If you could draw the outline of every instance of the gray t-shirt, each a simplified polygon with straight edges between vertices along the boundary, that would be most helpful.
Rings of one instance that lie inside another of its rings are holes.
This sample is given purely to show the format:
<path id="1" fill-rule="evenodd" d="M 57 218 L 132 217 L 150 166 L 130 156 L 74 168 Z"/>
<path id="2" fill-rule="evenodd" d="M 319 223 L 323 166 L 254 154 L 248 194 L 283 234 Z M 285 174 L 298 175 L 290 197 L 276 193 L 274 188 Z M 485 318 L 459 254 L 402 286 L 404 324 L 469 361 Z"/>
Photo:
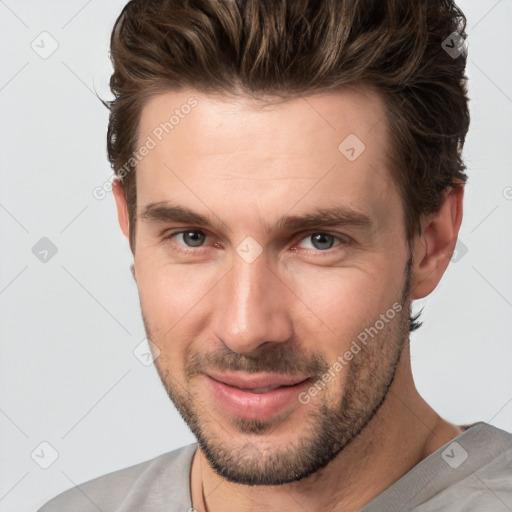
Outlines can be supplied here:
<path id="1" fill-rule="evenodd" d="M 363 508 L 360 512 L 432 512 L 436 511 L 465 512 L 512 512 L 512 435 L 485 423 L 477 423 L 415 466 L 401 478 Z M 54 498 L 41 508 L 39 512 L 142 512 L 188 512 L 192 509 L 190 493 L 190 468 L 198 444 L 191 444 L 153 459 L 100 477 L 68 490 Z"/>

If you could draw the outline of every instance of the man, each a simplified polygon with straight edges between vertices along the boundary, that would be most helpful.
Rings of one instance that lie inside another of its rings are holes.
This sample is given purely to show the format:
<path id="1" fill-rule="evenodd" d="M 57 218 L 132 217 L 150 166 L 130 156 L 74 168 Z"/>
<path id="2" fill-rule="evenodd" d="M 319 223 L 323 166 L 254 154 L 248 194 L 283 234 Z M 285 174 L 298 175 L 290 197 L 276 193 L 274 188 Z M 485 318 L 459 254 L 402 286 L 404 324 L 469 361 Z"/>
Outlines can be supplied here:
<path id="1" fill-rule="evenodd" d="M 109 157 L 117 176 L 113 188 L 121 229 L 130 241 L 144 324 L 162 384 L 199 442 L 71 489 L 43 506 L 42 511 L 328 511 L 512 511 L 512 435 L 484 423 L 459 427 L 443 419 L 421 398 L 414 386 L 409 357 L 409 332 L 419 327 L 417 316 L 411 317 L 411 302 L 433 292 L 450 262 L 461 222 L 465 167 L 460 156 L 469 124 L 465 81 L 464 16 L 451 1 L 263 0 L 135 0 L 128 4 L 114 26 L 111 43 L 113 69 L 108 140 Z"/>

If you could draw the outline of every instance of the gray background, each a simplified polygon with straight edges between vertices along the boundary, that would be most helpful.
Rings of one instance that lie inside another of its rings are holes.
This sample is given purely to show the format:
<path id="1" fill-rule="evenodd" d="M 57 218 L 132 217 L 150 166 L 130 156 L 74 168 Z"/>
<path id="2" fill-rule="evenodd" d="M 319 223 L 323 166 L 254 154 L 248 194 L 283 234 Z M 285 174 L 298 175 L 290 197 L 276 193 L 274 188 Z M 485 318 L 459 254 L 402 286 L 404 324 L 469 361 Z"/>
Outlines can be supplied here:
<path id="1" fill-rule="evenodd" d="M 106 159 L 105 140 L 108 113 L 93 93 L 109 99 L 107 84 L 109 76 L 108 41 L 112 24 L 125 2 L 90 0 L 0 0 L 0 48 L 2 59 L 0 74 L 0 169 L 1 173 L 0 214 L 2 241 L 0 272 L 0 324 L 2 344 L 0 363 L 0 511 L 34 511 L 48 499 L 71 486 L 110 471 L 142 461 L 193 441 L 192 435 L 174 410 L 152 366 L 146 366 L 132 353 L 145 339 L 136 289 L 129 270 L 132 255 L 118 228 L 112 194 L 99 201 L 92 196 L 93 188 L 104 183 L 112 173 Z M 426 305 L 423 317 L 426 323 L 412 338 L 413 367 L 420 392 L 447 419 L 458 424 L 483 420 L 510 431 L 512 427 L 512 385 L 510 375 L 512 356 L 512 174 L 510 170 L 512 120 L 512 66 L 508 49 L 512 47 L 512 1 L 463 0 L 459 3 L 468 16 L 470 88 L 472 123 L 464 152 L 470 174 L 458 255 L 435 292 L 416 306 Z M 57 249 L 56 255 L 44 254 L 46 236 Z M 56 51 L 45 59 L 39 55 L 50 50 L 58 42 Z"/>

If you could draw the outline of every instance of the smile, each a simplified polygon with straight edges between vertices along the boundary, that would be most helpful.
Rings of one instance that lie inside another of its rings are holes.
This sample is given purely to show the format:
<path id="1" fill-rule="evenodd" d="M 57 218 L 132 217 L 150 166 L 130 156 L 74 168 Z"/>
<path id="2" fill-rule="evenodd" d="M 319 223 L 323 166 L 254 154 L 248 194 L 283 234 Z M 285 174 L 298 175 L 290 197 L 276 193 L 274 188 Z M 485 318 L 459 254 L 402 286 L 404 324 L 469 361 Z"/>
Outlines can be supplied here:
<path id="1" fill-rule="evenodd" d="M 240 372 L 218 373 L 211 372 L 206 375 L 208 391 L 221 410 L 231 416 L 252 420 L 261 420 L 268 419 L 291 408 L 296 403 L 299 393 L 308 386 L 309 380 L 308 376 L 291 377 L 286 375 L 266 374 L 247 374 Z"/>

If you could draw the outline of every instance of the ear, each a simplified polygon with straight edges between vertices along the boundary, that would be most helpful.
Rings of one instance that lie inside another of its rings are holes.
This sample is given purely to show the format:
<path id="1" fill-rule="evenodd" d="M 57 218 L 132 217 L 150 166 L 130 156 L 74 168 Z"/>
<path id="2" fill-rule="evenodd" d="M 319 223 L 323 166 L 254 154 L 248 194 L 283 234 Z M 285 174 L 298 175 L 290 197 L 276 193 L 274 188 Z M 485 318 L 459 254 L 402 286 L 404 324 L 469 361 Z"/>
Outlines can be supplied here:
<path id="1" fill-rule="evenodd" d="M 126 199 L 123 186 L 121 181 L 115 178 L 112 184 L 112 189 L 116 204 L 117 209 L 118 219 L 121 230 L 125 237 L 129 238 L 129 219 L 127 207 Z"/>
<path id="2" fill-rule="evenodd" d="M 445 193 L 438 210 L 432 214 L 424 218 L 421 223 L 422 229 L 420 237 L 416 241 L 413 248 L 414 263 L 412 271 L 411 292 L 411 299 L 416 300 L 427 296 L 436 288 L 450 261 L 455 247 L 462 219 L 463 209 L 463 198 L 464 190 L 462 182 L 458 187 L 450 187 Z"/>

